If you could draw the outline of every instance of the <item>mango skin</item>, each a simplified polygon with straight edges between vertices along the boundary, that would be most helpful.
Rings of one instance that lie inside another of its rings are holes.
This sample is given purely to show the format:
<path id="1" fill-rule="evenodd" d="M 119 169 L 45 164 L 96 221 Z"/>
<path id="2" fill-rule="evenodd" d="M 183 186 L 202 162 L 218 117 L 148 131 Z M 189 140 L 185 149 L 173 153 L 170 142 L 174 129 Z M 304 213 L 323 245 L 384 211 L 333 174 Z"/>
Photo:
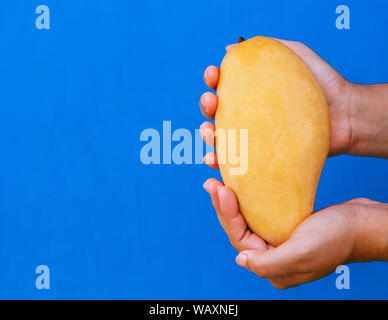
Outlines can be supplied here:
<path id="1" fill-rule="evenodd" d="M 328 106 L 319 84 L 310 70 L 301 59 L 291 49 L 274 39 L 263 37 L 255 37 L 240 43 L 228 51 L 221 64 L 219 81 L 217 89 L 218 106 L 215 118 L 216 129 L 248 129 L 248 171 L 242 175 L 230 175 L 230 169 L 236 166 L 227 162 L 219 165 L 225 185 L 234 190 L 238 199 L 241 212 L 251 230 L 276 247 L 286 241 L 297 226 L 313 212 L 317 187 L 322 170 L 330 148 L 330 122 Z M 239 139 L 237 139 L 237 153 L 239 149 Z"/>

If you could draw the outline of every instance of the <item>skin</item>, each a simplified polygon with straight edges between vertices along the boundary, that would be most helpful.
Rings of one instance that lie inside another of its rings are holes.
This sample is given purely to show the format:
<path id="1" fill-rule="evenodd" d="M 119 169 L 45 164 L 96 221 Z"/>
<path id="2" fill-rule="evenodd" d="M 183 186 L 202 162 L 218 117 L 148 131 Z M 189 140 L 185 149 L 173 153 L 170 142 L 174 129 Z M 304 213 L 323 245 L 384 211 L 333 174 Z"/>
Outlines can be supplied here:
<path id="1" fill-rule="evenodd" d="M 234 247 L 239 253 L 236 259 L 237 264 L 270 281 L 276 288 L 284 289 L 319 279 L 333 272 L 337 266 L 353 262 L 361 262 L 379 260 L 388 262 L 388 204 L 378 202 L 362 198 L 331 206 L 313 214 L 300 224 L 287 242 L 275 248 L 267 243 L 257 235 L 251 232 L 239 210 L 238 201 L 233 191 L 216 179 L 211 178 L 204 183 L 204 188 L 210 195 L 219 220 Z M 388 158 L 388 84 L 366 85 L 358 85 L 345 80 L 341 75 L 304 44 L 297 42 L 275 39 L 286 45 L 302 58 L 320 83 L 328 103 L 330 112 L 332 131 L 330 156 L 342 154 Z M 203 114 L 212 120 L 217 109 L 217 96 L 211 92 L 206 92 L 201 96 L 200 107 Z M 211 90 L 216 90 L 219 76 L 219 68 L 210 65 L 204 72 L 204 82 Z M 200 126 L 203 139 L 208 144 L 214 146 L 214 124 L 208 121 Z M 203 161 L 212 168 L 218 169 L 217 157 L 216 153 L 208 153 Z M 231 49 L 232 44 L 225 49 Z"/>

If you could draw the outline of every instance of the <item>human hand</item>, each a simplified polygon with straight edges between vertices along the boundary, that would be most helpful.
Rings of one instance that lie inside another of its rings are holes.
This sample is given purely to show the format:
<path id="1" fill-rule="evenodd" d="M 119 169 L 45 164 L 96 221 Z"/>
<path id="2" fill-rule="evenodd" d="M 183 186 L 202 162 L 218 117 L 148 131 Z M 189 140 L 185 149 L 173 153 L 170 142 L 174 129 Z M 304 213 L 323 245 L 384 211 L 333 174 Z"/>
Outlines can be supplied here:
<path id="1" fill-rule="evenodd" d="M 284 44 L 294 51 L 305 63 L 311 70 L 320 84 L 328 103 L 331 121 L 331 146 L 330 155 L 346 153 L 351 141 L 351 131 L 349 119 L 349 82 L 342 77 L 342 76 L 323 60 L 314 52 L 302 43 L 298 42 L 275 39 Z M 213 119 L 217 108 L 217 96 L 211 92 L 206 92 L 201 96 L 200 105 L 203 114 L 208 118 Z M 219 76 L 219 68 L 210 65 L 204 72 L 204 81 L 209 88 L 215 90 L 217 87 Z M 207 144 L 214 146 L 214 134 L 215 126 L 210 122 L 204 122 L 201 126 L 201 132 L 204 139 Z M 218 168 L 216 153 L 211 153 L 206 156 L 204 160 L 207 164 L 214 168 Z M 226 46 L 226 50 L 228 50 L 235 45 Z"/>
<path id="2" fill-rule="evenodd" d="M 310 216 L 299 225 L 292 234 L 289 240 L 276 248 L 267 244 L 257 235 L 251 232 L 239 210 L 237 199 L 233 191 L 214 178 L 205 182 L 204 187 L 210 195 L 220 222 L 232 244 L 240 254 L 236 257 L 236 262 L 241 266 L 270 281 L 276 288 L 283 289 L 320 279 L 334 271 L 338 265 L 352 262 L 378 260 L 388 260 L 388 205 L 366 199 L 358 199 L 326 208 Z"/>

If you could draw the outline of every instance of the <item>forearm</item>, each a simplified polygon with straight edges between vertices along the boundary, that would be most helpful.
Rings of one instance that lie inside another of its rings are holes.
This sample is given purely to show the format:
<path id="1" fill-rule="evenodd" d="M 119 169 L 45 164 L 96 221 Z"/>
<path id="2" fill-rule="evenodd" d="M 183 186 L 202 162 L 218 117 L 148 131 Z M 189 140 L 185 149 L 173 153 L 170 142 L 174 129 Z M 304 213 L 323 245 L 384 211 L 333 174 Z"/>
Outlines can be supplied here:
<path id="1" fill-rule="evenodd" d="M 351 133 L 350 145 L 348 151 L 349 154 L 363 156 L 370 156 L 388 158 L 388 84 L 364 85 L 350 84 L 349 89 L 350 93 L 349 118 Z"/>

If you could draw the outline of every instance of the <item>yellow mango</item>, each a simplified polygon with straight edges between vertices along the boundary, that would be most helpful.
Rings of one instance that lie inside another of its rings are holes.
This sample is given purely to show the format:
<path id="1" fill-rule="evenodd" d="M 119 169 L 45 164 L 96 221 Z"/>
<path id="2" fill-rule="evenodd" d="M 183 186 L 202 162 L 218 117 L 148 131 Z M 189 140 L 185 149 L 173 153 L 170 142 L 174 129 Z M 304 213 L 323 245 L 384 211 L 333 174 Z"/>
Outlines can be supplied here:
<path id="1" fill-rule="evenodd" d="M 234 190 L 238 199 L 241 212 L 251 230 L 271 244 L 276 246 L 286 241 L 297 226 L 313 212 L 317 186 L 330 146 L 330 121 L 327 103 L 319 84 L 312 73 L 299 56 L 286 46 L 274 39 L 263 37 L 255 37 L 240 43 L 228 51 L 221 64 L 219 81 L 217 89 L 218 107 L 215 117 L 217 153 L 224 184 Z M 235 129 L 237 133 L 236 140 L 236 152 L 247 153 L 247 169 L 240 172 L 232 170 L 236 167 L 236 159 L 232 160 L 227 147 L 220 146 L 220 132 L 226 132 L 227 145 L 231 145 L 232 138 L 227 129 Z M 244 146 L 240 140 L 242 129 L 248 129 L 248 137 Z"/>

